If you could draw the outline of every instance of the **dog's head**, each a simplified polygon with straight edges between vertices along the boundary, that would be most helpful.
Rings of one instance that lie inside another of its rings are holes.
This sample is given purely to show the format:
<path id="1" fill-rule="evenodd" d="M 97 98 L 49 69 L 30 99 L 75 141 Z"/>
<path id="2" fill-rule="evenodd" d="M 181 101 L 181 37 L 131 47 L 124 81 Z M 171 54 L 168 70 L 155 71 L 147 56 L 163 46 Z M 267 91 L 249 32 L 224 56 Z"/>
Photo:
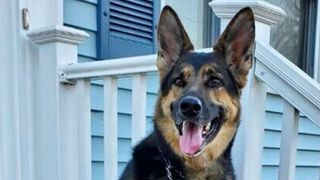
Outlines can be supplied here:
<path id="1" fill-rule="evenodd" d="M 238 12 L 226 28 L 213 48 L 213 52 L 209 53 L 203 53 L 193 52 L 194 48 L 177 15 L 170 7 L 166 6 L 163 10 L 160 17 L 157 34 L 158 38 L 158 53 L 157 66 L 160 74 L 161 88 L 160 95 L 157 106 L 160 113 L 156 114 L 155 122 L 157 127 L 162 133 L 164 137 L 177 154 L 191 161 L 196 161 L 196 159 L 205 159 L 209 161 L 220 156 L 227 147 L 233 138 L 238 125 L 240 110 L 240 105 L 239 100 L 242 88 L 245 86 L 248 72 L 252 65 L 252 52 L 254 44 L 255 30 L 253 14 L 251 8 L 245 8 Z"/>

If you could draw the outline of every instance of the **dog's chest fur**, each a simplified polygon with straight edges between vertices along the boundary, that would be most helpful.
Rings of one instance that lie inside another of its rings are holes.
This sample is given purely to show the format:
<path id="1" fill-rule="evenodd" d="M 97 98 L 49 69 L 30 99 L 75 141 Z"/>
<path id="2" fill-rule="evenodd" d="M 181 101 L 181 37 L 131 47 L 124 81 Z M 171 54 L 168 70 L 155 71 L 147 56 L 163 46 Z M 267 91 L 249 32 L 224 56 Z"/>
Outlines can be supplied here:
<path id="1" fill-rule="evenodd" d="M 203 169 L 195 168 L 186 168 L 186 179 L 191 180 L 195 179 L 200 180 L 230 180 L 234 179 L 233 176 L 232 172 L 226 172 L 225 166 L 222 162 L 218 161 L 219 162 L 215 161 L 216 162 L 213 162 L 211 166 L 207 168 Z"/>
<path id="2" fill-rule="evenodd" d="M 170 147 L 165 142 L 163 138 L 159 135 L 153 133 L 144 141 L 140 145 L 135 148 L 133 158 L 135 162 L 135 171 L 139 173 L 144 174 L 144 178 L 149 177 L 145 180 L 171 180 L 169 179 L 176 180 L 234 180 L 233 170 L 228 152 L 228 151 L 220 158 L 215 161 L 207 168 L 191 167 L 186 166 L 184 161 L 171 151 Z"/>

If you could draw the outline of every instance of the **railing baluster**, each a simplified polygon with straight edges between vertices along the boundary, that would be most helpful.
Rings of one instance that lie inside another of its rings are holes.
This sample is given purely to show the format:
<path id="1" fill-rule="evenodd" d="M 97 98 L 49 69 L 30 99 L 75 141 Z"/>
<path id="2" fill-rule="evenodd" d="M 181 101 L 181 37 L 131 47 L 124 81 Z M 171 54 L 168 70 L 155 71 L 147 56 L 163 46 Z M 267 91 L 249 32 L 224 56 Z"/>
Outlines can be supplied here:
<path id="1" fill-rule="evenodd" d="M 147 101 L 146 94 L 146 76 L 143 74 L 135 74 L 137 75 L 133 75 L 132 80 L 132 140 L 131 142 L 132 146 L 134 145 L 144 137 L 146 132 L 146 99 Z"/>
<path id="2" fill-rule="evenodd" d="M 79 80 L 75 86 L 79 86 L 77 92 L 77 114 L 78 136 L 77 134 L 78 140 L 79 163 L 79 180 L 91 180 L 92 175 L 91 168 L 91 159 L 92 161 L 91 152 L 91 127 L 90 106 L 91 108 L 90 101 L 90 80 L 84 80 Z"/>
<path id="3" fill-rule="evenodd" d="M 114 77 L 105 77 L 104 80 L 104 167 L 105 179 L 109 180 L 113 180 L 118 179 L 118 148 L 117 129 L 118 131 L 117 123 L 118 117 L 117 113 L 118 109 L 117 96 L 117 79 Z"/>
<path id="4" fill-rule="evenodd" d="M 296 157 L 297 147 L 298 135 L 299 115 L 299 111 L 294 108 L 289 102 L 285 101 L 284 102 L 284 109 L 283 116 L 282 129 L 281 136 L 280 155 L 280 159 L 279 172 L 278 179 L 281 180 L 294 180 L 295 175 Z"/>

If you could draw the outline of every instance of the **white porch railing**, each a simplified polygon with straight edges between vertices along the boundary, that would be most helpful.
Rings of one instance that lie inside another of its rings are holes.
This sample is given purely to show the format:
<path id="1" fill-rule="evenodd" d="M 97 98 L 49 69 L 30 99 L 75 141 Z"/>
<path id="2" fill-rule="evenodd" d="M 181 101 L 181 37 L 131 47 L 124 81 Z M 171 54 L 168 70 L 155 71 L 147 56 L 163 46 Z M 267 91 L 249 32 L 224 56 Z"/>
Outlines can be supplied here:
<path id="1" fill-rule="evenodd" d="M 132 103 L 131 108 L 132 106 L 132 144 L 134 144 L 145 136 L 146 128 L 146 77 L 146 73 L 149 72 L 156 71 L 155 63 L 156 55 L 148 55 L 146 56 L 134 57 L 100 61 L 67 65 L 60 74 L 61 81 L 65 83 L 78 83 L 75 81 L 84 81 L 88 82 L 93 79 L 103 79 L 104 89 L 104 146 L 104 159 L 105 179 L 113 180 L 118 179 L 118 131 L 117 133 L 118 125 L 118 97 L 117 93 L 118 89 L 117 80 L 120 76 L 132 76 Z M 85 94 L 91 94 L 88 90 Z"/>
<path id="2" fill-rule="evenodd" d="M 295 163 L 297 148 L 298 134 L 299 112 L 303 113 L 307 117 L 320 127 L 320 85 L 314 80 L 270 46 L 259 43 L 256 43 L 256 57 L 255 76 L 265 83 L 270 87 L 276 91 L 279 95 L 285 99 L 283 113 L 283 118 L 280 151 L 280 160 L 278 180 L 293 180 L 295 176 Z"/>
<path id="3" fill-rule="evenodd" d="M 145 76 L 147 72 L 156 71 L 155 60 L 156 62 L 156 55 L 148 55 L 143 56 L 117 59 L 68 65 L 61 70 L 61 82 L 80 83 L 77 81 L 88 83 L 92 79 L 104 79 L 104 127 L 104 149 L 105 173 L 105 179 L 117 179 L 118 166 L 117 151 L 117 78 L 123 76 L 133 76 L 132 91 L 132 109 L 132 143 L 134 144 L 144 137 L 146 125 L 146 113 L 145 109 L 146 101 L 146 83 Z M 281 146 L 279 176 L 279 180 L 293 180 L 295 173 L 295 161 L 297 145 L 299 112 L 303 113 L 307 117 L 320 126 L 320 120 L 318 116 L 320 115 L 320 85 L 281 55 L 271 47 L 257 42 L 255 55 L 256 59 L 255 66 L 253 69 L 255 77 L 272 88 L 282 97 L 286 100 L 284 111 L 281 142 Z M 82 92 L 86 96 L 90 93 L 88 88 Z M 261 158 L 261 154 L 250 154 L 255 157 Z M 252 167 L 243 167 L 244 171 L 248 170 L 250 171 Z M 209 51 L 212 49 L 204 49 L 198 51 Z M 260 110 L 262 111 L 254 113 L 264 113 L 265 109 Z M 257 119 L 257 121 L 264 121 L 264 119 Z"/>

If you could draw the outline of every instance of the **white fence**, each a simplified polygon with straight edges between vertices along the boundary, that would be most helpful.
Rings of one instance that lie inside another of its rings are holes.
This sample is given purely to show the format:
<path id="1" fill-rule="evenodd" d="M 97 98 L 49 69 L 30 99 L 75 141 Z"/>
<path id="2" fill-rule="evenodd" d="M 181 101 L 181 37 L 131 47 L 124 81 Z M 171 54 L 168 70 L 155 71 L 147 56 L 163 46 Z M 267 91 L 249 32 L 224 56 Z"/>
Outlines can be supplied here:
<path id="1" fill-rule="evenodd" d="M 146 77 L 146 73 L 149 72 L 156 71 L 155 63 L 156 55 L 149 55 L 147 56 L 135 57 L 101 61 L 77 64 L 72 64 L 65 67 L 60 75 L 63 83 L 77 83 L 77 81 L 85 81 L 89 83 L 91 79 L 103 79 L 104 85 L 104 121 L 105 119 L 104 128 L 104 155 L 105 169 L 105 173 L 106 179 L 118 179 L 118 161 L 117 157 L 118 149 L 118 133 L 117 131 L 118 127 L 117 90 L 118 92 L 117 78 L 120 76 L 132 76 L 132 101 L 133 107 L 131 104 L 132 110 L 132 144 L 134 144 L 145 136 L 146 128 Z M 85 93 L 86 94 L 90 94 L 89 90 Z"/>
<path id="2" fill-rule="evenodd" d="M 255 76 L 265 83 L 270 87 L 276 91 L 279 95 L 285 99 L 281 138 L 280 155 L 279 180 L 293 180 L 295 176 L 295 163 L 297 147 L 298 135 L 299 112 L 302 113 L 320 127 L 320 85 L 314 80 L 293 64 L 270 46 L 264 45 L 257 43 L 256 50 L 256 57 Z"/>
<path id="3" fill-rule="evenodd" d="M 156 71 L 155 63 L 156 55 L 143 56 L 93 62 L 68 65 L 62 69 L 61 83 L 80 83 L 77 81 L 86 81 L 87 84 L 92 79 L 104 79 L 104 117 L 105 121 L 104 126 L 105 137 L 104 144 L 105 172 L 106 179 L 117 179 L 117 168 L 118 164 L 117 155 L 117 80 L 119 76 L 133 76 L 132 91 L 132 102 L 134 105 L 132 111 L 132 143 L 136 143 L 141 138 L 145 135 L 146 121 L 146 113 L 145 109 L 146 99 L 146 85 L 145 74 L 148 72 Z M 273 89 L 286 100 L 284 108 L 284 116 L 282 129 L 281 146 L 279 176 L 279 180 L 293 180 L 295 173 L 295 161 L 297 146 L 299 112 L 301 112 L 320 127 L 320 85 L 312 79 L 271 47 L 257 42 L 256 51 L 256 61 L 253 69 L 255 77 Z M 250 154 L 252 159 L 257 159 L 257 166 L 261 166 L 261 158 L 261 154 Z M 243 171 L 253 171 L 252 166 L 248 165 L 243 167 Z M 265 108 L 260 109 L 254 112 L 264 114 Z M 86 91 L 82 91 L 86 96 L 90 93 L 88 87 Z M 244 174 L 243 179 L 257 179 L 254 177 L 247 177 Z M 255 120 L 258 121 L 263 124 L 264 118 Z M 257 131 L 263 131 L 262 126 L 254 128 L 261 128 Z M 261 141 L 255 145 L 263 144 Z M 260 150 L 263 147 L 255 147 Z M 205 49 L 204 51 L 208 51 L 211 49 Z M 256 168 L 261 171 L 261 167 Z M 246 149 L 251 147 L 243 147 Z"/>

